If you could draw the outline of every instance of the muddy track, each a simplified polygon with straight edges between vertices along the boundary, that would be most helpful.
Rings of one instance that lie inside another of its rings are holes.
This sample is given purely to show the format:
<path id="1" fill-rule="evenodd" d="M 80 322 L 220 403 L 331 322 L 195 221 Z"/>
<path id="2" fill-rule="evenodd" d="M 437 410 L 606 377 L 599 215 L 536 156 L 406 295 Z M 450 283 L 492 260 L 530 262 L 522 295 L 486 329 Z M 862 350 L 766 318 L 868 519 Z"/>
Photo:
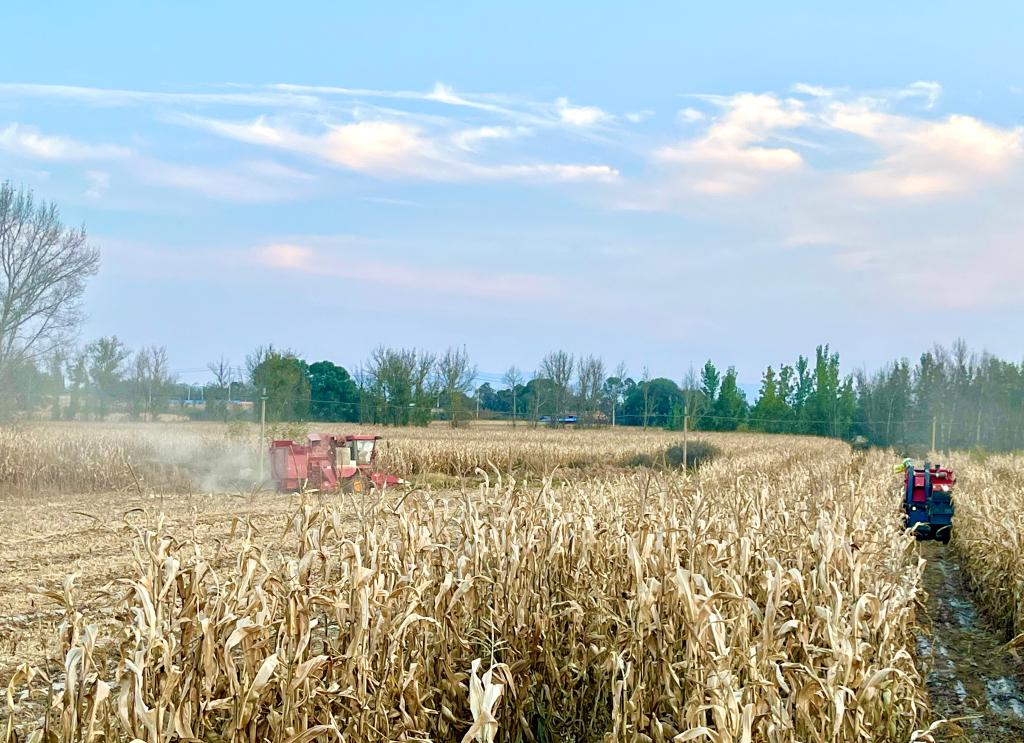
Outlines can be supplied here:
<path id="1" fill-rule="evenodd" d="M 925 674 L 934 717 L 958 720 L 937 733 L 937 740 L 953 743 L 1000 743 L 1024 740 L 1024 664 L 1004 649 L 1006 638 L 992 628 L 976 605 L 951 548 L 933 541 L 920 543 L 920 554 L 927 562 L 924 579 L 928 596 L 926 617 L 922 620 L 922 630 L 917 639 L 919 662 Z"/>

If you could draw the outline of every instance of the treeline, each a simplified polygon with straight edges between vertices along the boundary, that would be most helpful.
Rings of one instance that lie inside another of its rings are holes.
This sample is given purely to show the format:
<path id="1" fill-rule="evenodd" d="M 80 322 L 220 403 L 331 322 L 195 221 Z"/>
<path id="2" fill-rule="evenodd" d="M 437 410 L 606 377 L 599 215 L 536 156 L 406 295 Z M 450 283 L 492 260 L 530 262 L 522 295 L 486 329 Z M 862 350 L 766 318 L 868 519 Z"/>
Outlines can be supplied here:
<path id="1" fill-rule="evenodd" d="M 21 413 L 65 419 L 97 419 L 116 414 L 143 421 L 171 411 L 199 419 L 257 419 L 264 404 L 270 421 L 305 420 L 346 421 L 388 425 L 425 425 L 438 420 L 459 426 L 473 419 L 502 419 L 533 426 L 594 426 L 617 425 L 682 429 L 807 434 L 865 440 L 883 446 L 981 447 L 994 450 L 1024 448 L 1024 365 L 970 351 L 961 340 L 948 349 L 937 346 L 914 361 L 901 359 L 873 372 L 841 373 L 839 355 L 826 345 L 817 348 L 813 356 L 765 369 L 756 399 L 750 404 L 732 367 L 721 369 L 711 361 L 675 380 L 642 373 L 632 377 L 622 364 L 609 372 L 600 357 L 557 351 L 546 354 L 531 374 L 510 366 L 499 383 L 476 384 L 478 374 L 465 348 L 450 348 L 442 353 L 380 346 L 351 371 L 327 359 L 310 364 L 294 352 L 269 346 L 257 348 L 239 368 L 222 358 L 207 365 L 211 380 L 202 386 L 181 384 L 170 371 L 164 347 L 131 350 L 115 337 L 99 339 L 71 352 L 54 353 L 44 364 L 25 363 L 14 370 L 14 395 L 6 398 Z"/>

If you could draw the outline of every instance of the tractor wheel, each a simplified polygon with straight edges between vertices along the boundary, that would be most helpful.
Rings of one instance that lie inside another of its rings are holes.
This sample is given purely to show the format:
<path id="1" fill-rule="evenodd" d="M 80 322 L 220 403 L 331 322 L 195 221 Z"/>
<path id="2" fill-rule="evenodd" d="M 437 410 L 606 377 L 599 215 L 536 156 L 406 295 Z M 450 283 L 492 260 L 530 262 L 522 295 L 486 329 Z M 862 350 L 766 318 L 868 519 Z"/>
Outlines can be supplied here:
<path id="1" fill-rule="evenodd" d="M 343 492 L 350 494 L 360 495 L 364 495 L 371 489 L 372 485 L 371 480 L 359 472 L 351 477 L 346 479 L 343 484 Z"/>

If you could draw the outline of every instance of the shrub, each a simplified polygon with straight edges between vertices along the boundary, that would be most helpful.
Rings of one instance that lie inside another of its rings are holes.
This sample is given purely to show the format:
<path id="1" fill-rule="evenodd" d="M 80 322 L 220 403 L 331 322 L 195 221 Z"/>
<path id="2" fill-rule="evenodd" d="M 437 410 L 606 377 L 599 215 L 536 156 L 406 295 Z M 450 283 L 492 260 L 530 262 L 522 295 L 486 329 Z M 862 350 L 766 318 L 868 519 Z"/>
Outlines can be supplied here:
<path id="1" fill-rule="evenodd" d="M 697 440 L 688 443 L 685 449 L 685 463 L 684 459 L 684 447 L 681 443 L 672 445 L 659 454 L 638 453 L 627 460 L 626 466 L 635 467 L 660 468 L 679 470 L 680 469 L 693 469 L 715 458 L 720 452 L 719 448 L 708 442 L 701 440 Z"/>

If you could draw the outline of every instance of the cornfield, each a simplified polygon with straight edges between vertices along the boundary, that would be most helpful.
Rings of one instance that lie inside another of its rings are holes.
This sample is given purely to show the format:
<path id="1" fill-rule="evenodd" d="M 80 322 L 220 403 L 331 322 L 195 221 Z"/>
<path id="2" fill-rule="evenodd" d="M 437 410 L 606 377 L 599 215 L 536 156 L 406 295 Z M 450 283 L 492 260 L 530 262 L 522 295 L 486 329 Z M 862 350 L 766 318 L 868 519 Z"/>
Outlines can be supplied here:
<path id="1" fill-rule="evenodd" d="M 64 424 L 35 424 L 21 428 L 0 428 L 0 487 L 9 492 L 105 492 L 143 487 L 170 493 L 247 489 L 259 481 L 259 428 L 251 424 Z M 455 477 L 475 475 L 476 470 L 496 467 L 505 473 L 544 475 L 557 468 L 594 474 L 616 468 L 638 454 L 657 459 L 669 445 L 681 442 L 680 433 L 616 429 L 576 431 L 498 427 L 460 429 L 438 428 L 377 428 L 346 424 L 272 426 L 267 437 L 301 438 L 306 432 L 320 428 L 347 432 L 376 433 L 385 437 L 380 445 L 379 467 L 406 476 L 437 474 Z M 730 449 L 755 449 L 761 444 L 759 435 L 700 434 L 701 440 L 727 441 Z"/>
<path id="2" fill-rule="evenodd" d="M 154 523 L 136 533 L 133 569 L 109 587 L 108 622 L 90 621 L 72 580 L 42 594 L 62 606 L 60 672 L 23 663 L 9 684 L 5 740 L 115 741 L 226 740 L 237 741 L 676 741 L 899 741 L 930 738 L 914 731 L 927 721 L 923 685 L 911 653 L 922 566 L 892 490 L 890 461 L 881 454 L 855 455 L 837 441 L 740 437 L 724 457 L 690 474 L 629 473 L 574 480 L 513 478 L 496 461 L 469 490 L 386 492 L 376 501 L 310 501 L 296 511 L 271 545 L 250 526 L 233 562 L 215 569 L 208 546 Z M 595 442 L 597 456 L 617 448 Z M 429 461 L 444 462 L 440 443 Z"/>
<path id="3" fill-rule="evenodd" d="M 952 544 L 966 572 L 969 581 L 991 620 L 1009 635 L 1024 635 L 1024 572 L 1021 567 L 1024 556 L 1024 484 L 1020 478 L 1024 468 L 1024 455 L 994 455 L 983 460 L 967 455 L 954 456 L 951 463 L 957 474 L 956 513 Z"/>

